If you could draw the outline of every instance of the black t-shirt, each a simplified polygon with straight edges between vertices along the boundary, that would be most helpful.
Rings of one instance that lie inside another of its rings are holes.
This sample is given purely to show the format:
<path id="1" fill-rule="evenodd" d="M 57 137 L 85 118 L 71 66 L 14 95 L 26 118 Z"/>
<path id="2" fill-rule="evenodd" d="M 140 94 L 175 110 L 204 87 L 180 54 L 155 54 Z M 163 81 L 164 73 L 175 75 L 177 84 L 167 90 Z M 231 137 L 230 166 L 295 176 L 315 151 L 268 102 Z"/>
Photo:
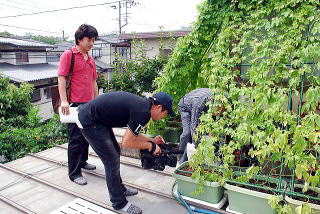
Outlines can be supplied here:
<path id="1" fill-rule="evenodd" d="M 90 125 L 95 121 L 103 124 L 109 127 L 123 127 L 127 126 L 131 131 L 133 135 L 137 136 L 143 127 L 147 124 L 151 117 L 150 112 L 150 107 L 151 103 L 148 98 L 143 98 L 128 92 L 118 91 L 100 95 L 93 100 L 86 104 L 82 106 L 79 112 L 79 119 L 81 123 L 84 128 Z"/>

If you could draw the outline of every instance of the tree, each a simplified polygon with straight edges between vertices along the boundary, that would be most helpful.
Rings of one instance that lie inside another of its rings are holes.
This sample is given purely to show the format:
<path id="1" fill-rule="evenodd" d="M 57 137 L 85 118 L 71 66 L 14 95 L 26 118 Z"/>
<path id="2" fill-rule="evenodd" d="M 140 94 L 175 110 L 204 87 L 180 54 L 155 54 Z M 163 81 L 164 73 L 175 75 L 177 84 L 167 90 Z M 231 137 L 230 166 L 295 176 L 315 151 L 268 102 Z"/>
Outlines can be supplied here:
<path id="1" fill-rule="evenodd" d="M 39 110 L 30 103 L 30 95 L 33 89 L 32 85 L 25 83 L 23 83 L 18 87 L 13 84 L 11 84 L 8 78 L 4 78 L 0 76 L 0 155 L 4 155 L 8 161 L 14 160 L 23 156 L 31 152 L 37 152 L 51 147 L 57 144 L 65 143 L 67 139 L 66 126 L 61 124 L 57 116 L 54 117 L 44 123 L 40 122 L 40 118 L 38 115 Z"/>

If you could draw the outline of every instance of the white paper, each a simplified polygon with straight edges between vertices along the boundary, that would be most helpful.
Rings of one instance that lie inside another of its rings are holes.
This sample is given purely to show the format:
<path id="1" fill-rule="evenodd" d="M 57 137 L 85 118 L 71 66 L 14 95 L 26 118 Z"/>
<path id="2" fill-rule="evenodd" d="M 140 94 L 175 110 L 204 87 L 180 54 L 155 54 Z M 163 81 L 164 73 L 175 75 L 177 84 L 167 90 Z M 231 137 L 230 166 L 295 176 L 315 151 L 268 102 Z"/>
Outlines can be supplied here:
<path id="1" fill-rule="evenodd" d="M 78 113 L 77 108 L 79 107 L 69 107 L 69 114 L 67 115 L 63 114 L 61 110 L 61 107 L 59 107 L 59 111 L 60 121 L 62 123 L 76 123 L 78 119 Z"/>

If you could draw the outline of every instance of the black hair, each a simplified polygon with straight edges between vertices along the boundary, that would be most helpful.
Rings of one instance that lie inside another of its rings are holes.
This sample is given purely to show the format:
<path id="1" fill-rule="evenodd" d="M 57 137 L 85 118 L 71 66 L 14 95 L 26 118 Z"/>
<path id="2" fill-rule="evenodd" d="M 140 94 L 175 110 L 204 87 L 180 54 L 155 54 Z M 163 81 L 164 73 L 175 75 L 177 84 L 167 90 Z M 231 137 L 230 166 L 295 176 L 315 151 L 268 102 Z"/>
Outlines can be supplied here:
<path id="1" fill-rule="evenodd" d="M 98 35 L 98 33 L 96 29 L 96 28 L 90 25 L 84 24 L 82 24 L 78 29 L 75 34 L 75 41 L 78 46 L 79 44 L 79 40 L 82 40 L 84 37 L 93 38 L 97 39 Z"/>
<path id="2" fill-rule="evenodd" d="M 151 106 L 156 105 L 161 105 L 162 106 L 162 110 L 160 111 L 164 111 L 167 110 L 168 112 L 168 109 L 160 103 L 153 97 L 149 97 L 150 103 L 151 101 L 150 109 L 151 107 Z"/>

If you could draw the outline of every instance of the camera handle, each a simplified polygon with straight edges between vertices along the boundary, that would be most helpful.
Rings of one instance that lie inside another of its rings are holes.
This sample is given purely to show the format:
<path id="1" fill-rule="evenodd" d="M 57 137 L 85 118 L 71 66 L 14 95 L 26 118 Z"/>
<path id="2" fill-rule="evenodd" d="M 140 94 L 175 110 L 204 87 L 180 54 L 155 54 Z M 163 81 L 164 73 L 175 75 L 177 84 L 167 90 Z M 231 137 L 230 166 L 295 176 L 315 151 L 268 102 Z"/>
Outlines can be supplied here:
<path id="1" fill-rule="evenodd" d="M 147 141 L 152 144 L 152 148 L 150 152 L 152 155 L 156 149 L 156 144 L 154 142 L 150 141 Z"/>

